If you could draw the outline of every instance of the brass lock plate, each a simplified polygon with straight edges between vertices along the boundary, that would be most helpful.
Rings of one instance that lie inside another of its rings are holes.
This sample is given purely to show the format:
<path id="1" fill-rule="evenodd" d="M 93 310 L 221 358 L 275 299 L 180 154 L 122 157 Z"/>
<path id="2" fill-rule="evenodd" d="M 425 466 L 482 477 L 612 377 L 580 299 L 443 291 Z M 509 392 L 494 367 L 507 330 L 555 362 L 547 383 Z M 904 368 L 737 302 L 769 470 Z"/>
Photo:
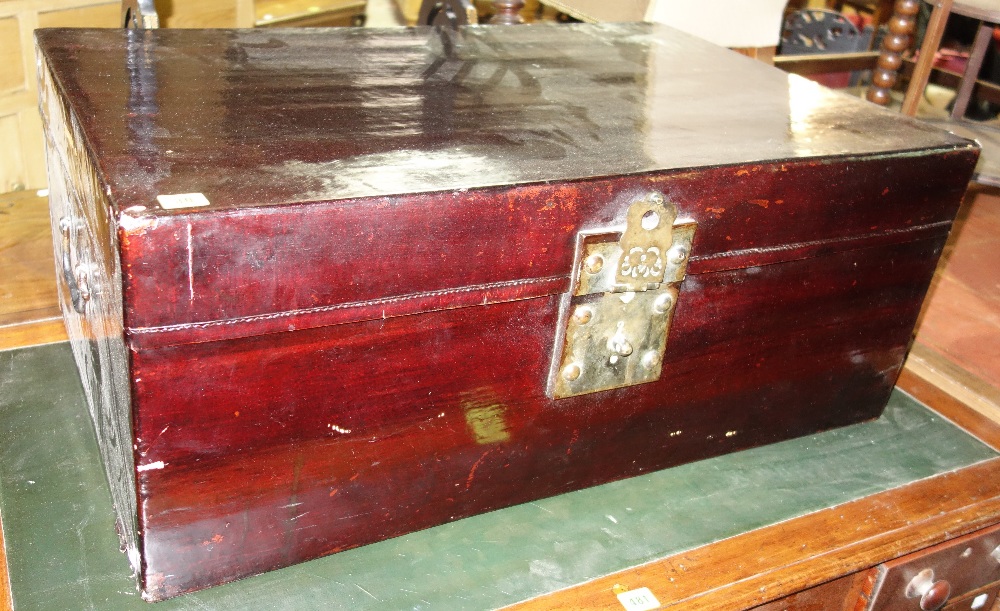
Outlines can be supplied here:
<path id="1" fill-rule="evenodd" d="M 654 381 L 660 378 L 669 329 L 678 297 L 678 285 L 684 278 L 696 227 L 694 222 L 676 223 L 676 206 L 665 202 L 660 194 L 653 193 L 629 208 L 626 228 L 620 230 L 579 234 L 572 292 L 563 301 L 556 352 L 548 392 L 554 398 L 563 398 Z"/>

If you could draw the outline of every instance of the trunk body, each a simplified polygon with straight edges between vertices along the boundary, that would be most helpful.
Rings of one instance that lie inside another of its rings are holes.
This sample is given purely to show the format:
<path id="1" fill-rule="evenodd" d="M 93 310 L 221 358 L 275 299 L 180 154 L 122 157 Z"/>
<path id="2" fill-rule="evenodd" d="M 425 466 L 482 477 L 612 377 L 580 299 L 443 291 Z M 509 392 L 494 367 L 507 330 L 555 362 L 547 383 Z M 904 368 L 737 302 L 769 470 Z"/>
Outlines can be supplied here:
<path id="1" fill-rule="evenodd" d="M 506 506 L 880 416 L 902 365 L 922 302 L 978 153 L 974 145 L 659 26 L 633 25 L 378 31 L 39 31 L 41 105 L 48 139 L 52 210 L 63 306 L 111 481 L 123 540 L 146 598 L 156 600 Z M 632 258 L 633 245 L 666 227 L 668 242 L 641 242 L 657 263 Z"/>

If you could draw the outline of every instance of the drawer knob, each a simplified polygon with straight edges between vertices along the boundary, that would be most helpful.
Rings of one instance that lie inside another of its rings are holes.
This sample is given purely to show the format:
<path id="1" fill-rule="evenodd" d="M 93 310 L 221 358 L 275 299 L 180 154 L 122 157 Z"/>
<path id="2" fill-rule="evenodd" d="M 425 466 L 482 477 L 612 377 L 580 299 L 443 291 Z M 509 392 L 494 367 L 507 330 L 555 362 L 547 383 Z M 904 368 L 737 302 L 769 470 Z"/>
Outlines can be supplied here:
<path id="1" fill-rule="evenodd" d="M 934 581 L 934 570 L 929 568 L 921 571 L 910 581 L 906 588 L 905 593 L 906 598 L 919 598 L 919 608 L 923 611 L 935 611 L 944 606 L 951 594 L 951 586 L 946 580 Z"/>

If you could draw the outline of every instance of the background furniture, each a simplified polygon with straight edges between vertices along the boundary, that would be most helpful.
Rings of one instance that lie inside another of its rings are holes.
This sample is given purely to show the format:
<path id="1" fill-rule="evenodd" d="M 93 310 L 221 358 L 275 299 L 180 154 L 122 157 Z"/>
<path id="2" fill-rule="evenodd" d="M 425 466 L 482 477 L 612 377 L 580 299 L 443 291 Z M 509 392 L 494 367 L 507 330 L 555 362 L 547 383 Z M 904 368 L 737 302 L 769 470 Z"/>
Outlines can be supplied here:
<path id="1" fill-rule="evenodd" d="M 297 27 L 362 26 L 365 22 L 367 1 L 363 0 L 256 0 L 254 4 L 254 26 L 259 27 Z"/>
<path id="2" fill-rule="evenodd" d="M 843 12 L 845 7 L 849 7 L 859 14 L 870 15 L 872 28 L 876 29 L 880 26 L 886 23 L 891 16 L 894 2 L 891 0 L 827 0 L 826 7 L 839 12 Z"/>
<path id="3" fill-rule="evenodd" d="M 868 46 L 871 38 L 871 30 L 861 31 L 850 21 L 838 12 L 822 9 L 804 9 L 793 13 L 786 18 L 781 44 L 782 54 L 843 53 L 862 51 Z"/>
<path id="4" fill-rule="evenodd" d="M 538 0 L 471 0 L 477 11 L 479 23 L 503 24 L 526 23 L 534 21 L 542 10 Z M 394 0 L 405 25 L 417 25 L 421 23 L 419 17 L 423 0 Z M 547 18 L 552 18 L 554 15 L 548 13 Z M 626 0 L 630 2 L 634 0 Z"/>
<path id="5" fill-rule="evenodd" d="M 737 49 L 747 55 L 769 62 L 773 59 L 780 37 L 786 0 L 716 0 L 701 2 L 690 2 L 686 0 L 631 0 L 620 2 L 607 2 L 603 0 L 541 0 L 543 4 L 585 22 L 647 21 L 666 24 L 719 45 Z"/>
<path id="6" fill-rule="evenodd" d="M 38 104 L 33 35 L 35 28 L 52 27 L 120 27 L 121 0 L 0 0 L 0 144 L 0 193 L 26 189 L 39 189 L 47 185 L 41 125 L 37 109 Z M 252 27 L 258 25 L 356 25 L 364 21 L 366 0 L 155 0 L 161 27 L 176 28 Z"/>
<path id="7" fill-rule="evenodd" d="M 958 120 L 964 117 L 968 104 L 988 47 L 992 40 L 995 24 L 1000 22 L 1000 2 L 988 0 L 938 0 L 934 6 L 915 67 L 903 102 L 902 113 L 914 116 L 920 99 L 927 84 L 935 56 L 939 48 L 948 17 L 952 13 L 966 16 L 981 20 L 964 74 L 959 86 L 951 115 L 952 120 Z"/>
<path id="8" fill-rule="evenodd" d="M 981 20 L 966 69 L 957 85 L 955 102 L 949 121 L 937 122 L 942 128 L 979 142 L 984 148 L 973 179 L 978 183 L 1000 187 L 1000 131 L 997 127 L 963 120 L 967 107 L 976 87 L 987 88 L 977 78 L 996 24 L 1000 22 L 1000 4 L 994 0 L 936 0 L 917 59 L 912 72 L 901 109 L 904 114 L 914 116 L 932 72 L 934 57 L 938 49 L 949 15 L 955 13 Z M 883 39 L 882 47 L 867 98 L 876 104 L 888 105 L 891 91 L 905 65 L 903 54 L 910 47 L 916 23 L 915 19 L 921 0 L 897 0 L 889 26 L 890 34 Z"/>
<path id="9" fill-rule="evenodd" d="M 0 192 L 42 188 L 46 183 L 42 130 L 37 108 L 38 103 L 35 73 L 33 30 L 40 27 L 119 27 L 120 2 L 104 2 L 92 0 L 0 0 L 0 144 Z M 215 2 L 193 3 L 202 12 L 219 3 Z M 236 1 L 249 2 L 253 0 L 231 0 L 234 9 Z"/>

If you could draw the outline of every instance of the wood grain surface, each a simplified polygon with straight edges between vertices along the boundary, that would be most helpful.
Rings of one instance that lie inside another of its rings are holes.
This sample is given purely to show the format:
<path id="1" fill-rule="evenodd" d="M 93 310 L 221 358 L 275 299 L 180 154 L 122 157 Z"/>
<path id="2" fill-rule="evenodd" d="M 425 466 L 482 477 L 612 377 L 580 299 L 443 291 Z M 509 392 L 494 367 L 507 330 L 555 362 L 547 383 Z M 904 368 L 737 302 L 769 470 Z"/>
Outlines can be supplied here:
<path id="1" fill-rule="evenodd" d="M 57 299 L 53 253 L 47 198 L 38 196 L 35 192 L 17 192 L 0 195 L 0 309 L 0 350 L 28 345 L 66 340 L 66 336 Z"/>
<path id="2" fill-rule="evenodd" d="M 140 528 L 145 549 L 145 590 L 153 597 L 169 595 L 479 513 L 690 461 L 878 417 L 896 378 L 942 238 L 850 251 L 759 268 L 749 283 L 743 269 L 693 276 L 684 284 L 661 380 L 617 391 L 554 401 L 544 394 L 551 340 L 559 301 L 546 297 L 230 340 L 132 350 L 134 425 L 141 500 Z M 748 329 L 746 312 L 771 311 Z M 274 475 L 247 479 L 249 467 Z M 247 521 L 267 528 L 226 528 Z"/>
<path id="3" fill-rule="evenodd" d="M 1000 519 L 1000 485 L 977 480 L 997 479 L 1000 458 L 970 468 L 926 480 L 740 536 L 598 580 L 583 586 L 510 607 L 525 610 L 593 608 L 619 609 L 619 604 L 613 593 L 615 585 L 630 589 L 641 587 L 670 594 L 668 608 L 727 610 L 752 606 L 822 584 L 839 575 L 849 576 L 821 587 L 821 601 L 828 602 L 827 594 L 842 600 L 860 590 L 867 574 L 848 575 L 887 560 L 990 525 Z M 906 367 L 900 377 L 898 386 L 994 448 L 1000 448 L 1000 425 Z M 792 601 L 810 605 L 816 592 Z"/>
<path id="4" fill-rule="evenodd" d="M 549 184 L 339 201 L 246 210 L 239 212 L 212 209 L 142 220 L 126 220 L 121 242 L 127 327 L 141 343 L 189 342 L 345 322 L 352 309 L 372 308 L 354 320 L 397 316 L 406 296 L 436 296 L 423 310 L 453 307 L 463 292 L 493 303 L 496 284 L 513 283 L 525 287 L 520 299 L 564 292 L 569 283 L 578 230 L 613 225 L 632 201 L 651 191 L 660 191 L 677 205 L 679 217 L 699 223 L 688 272 L 691 276 L 720 271 L 765 266 L 848 250 L 945 236 L 960 203 L 974 155 L 967 151 L 947 153 L 927 151 L 901 159 L 885 156 L 836 162 L 795 161 Z M 931 185 L 921 179 L 929 174 L 942 177 Z M 878 176 L 878 188 L 871 187 L 871 176 Z"/>
<path id="5" fill-rule="evenodd" d="M 0 350 L 12 349 L 27 346 L 65 341 L 67 339 L 65 326 L 61 316 L 7 326 L 0 328 Z"/>
<path id="6" fill-rule="evenodd" d="M 0 218 L 3 222 L 3 231 L 0 235 L 0 266 L 4 273 L 3 287 L 0 291 L 0 325 L 11 325 L 60 315 L 56 299 L 55 276 L 47 199 L 39 196 L 34 192 L 17 192 L 0 195 Z"/>
<path id="7" fill-rule="evenodd" d="M 993 447 L 1000 448 L 1000 437 L 995 429 L 995 423 L 1000 421 L 1000 391 L 923 344 L 915 343 L 909 355 L 905 366 L 897 385 L 928 405 L 933 405 L 935 409 Z"/>
<path id="8" fill-rule="evenodd" d="M 40 34 L 39 46 L 52 62 L 66 63 L 56 76 L 85 128 L 104 134 L 90 142 L 105 167 L 112 200 L 138 218 L 161 215 L 156 196 L 201 192 L 215 209 L 458 190 L 738 164 L 927 149 L 968 149 L 969 143 L 885 113 L 876 113 L 863 101 L 840 95 L 696 39 L 645 24 L 575 24 L 510 28 L 470 28 L 457 34 L 427 29 L 345 29 L 343 36 L 290 29 L 278 39 L 272 31 L 229 32 L 161 29 L 147 34 L 150 45 L 130 46 L 121 32 L 68 30 Z M 285 102 L 291 94 L 309 102 L 291 107 Z M 122 116 L 132 117 L 122 130 Z"/>
<path id="9" fill-rule="evenodd" d="M 942 258 L 944 262 L 937 271 L 927 304 L 922 313 L 917 335 L 919 344 L 927 348 L 919 356 L 925 359 L 928 367 L 964 386 L 971 392 L 993 404 L 990 409 L 996 418 L 1000 418 L 1000 321 L 1000 284 L 997 271 L 1000 267 L 1000 191 L 993 189 L 971 190 L 963 204 Z"/>
<path id="10" fill-rule="evenodd" d="M 9 611 L 12 607 L 12 602 L 6 554 L 6 549 L 4 540 L 3 529 L 2 516 L 0 516 L 0 611 Z"/>
<path id="11" fill-rule="evenodd" d="M 860 600 L 869 579 L 866 571 L 845 576 L 754 608 L 751 611 L 855 611 L 855 605 Z"/>
<path id="12" fill-rule="evenodd" d="M 629 589 L 648 587 L 668 601 L 662 608 L 729 610 L 751 607 L 828 581 L 832 575 L 848 575 L 884 561 L 996 523 L 1000 516 L 1000 459 L 994 459 L 959 471 L 935 477 L 743 535 L 603 578 L 573 589 L 551 594 L 508 608 L 528 611 L 590 609 L 616 610 L 622 607 L 612 592 L 616 584 Z"/>
<path id="13" fill-rule="evenodd" d="M 899 382 L 902 387 L 922 401 L 932 405 L 939 411 L 994 447 L 1000 448 L 1000 436 L 994 423 L 980 414 L 966 409 L 960 400 L 942 389 L 950 386 L 940 383 L 956 373 L 945 363 L 936 362 L 940 376 L 927 375 L 926 369 L 914 368 L 912 358 L 911 363 L 904 371 Z M 52 285 L 50 271 L 53 266 L 49 255 L 51 248 L 46 228 L 46 235 L 32 234 L 27 243 L 32 243 L 37 253 L 43 255 L 34 259 L 38 270 L 37 277 L 47 285 Z M 44 204 L 33 208 L 27 206 L 16 208 L 18 214 L 34 215 L 47 221 Z M 36 338 L 30 336 L 30 325 L 18 325 L 16 328 L 25 330 L 24 340 L 28 343 L 35 343 Z M 933 362 L 918 343 L 911 355 Z M 831 569 L 829 565 L 827 568 L 816 572 L 814 578 L 820 580 L 829 579 Z M 975 381 L 964 380 L 959 376 L 959 387 L 964 388 L 977 387 Z M 863 517 L 868 520 L 877 510 L 877 502 L 874 508 L 869 506 L 869 514 L 857 513 L 853 517 Z M 61 324 L 58 320 L 53 323 L 54 332 L 61 332 Z M 608 596 L 607 592 L 598 592 L 593 595 L 599 600 Z M 780 592 L 771 589 L 767 596 L 780 596 Z M 784 574 L 779 572 L 772 575 L 777 579 L 784 579 Z M 970 396 L 959 392 L 958 396 L 968 401 Z M 842 565 L 833 562 L 835 570 L 843 570 Z M 4 339 L 10 336 L 10 329 L 4 329 Z M 958 509 L 966 514 L 971 510 L 967 507 Z M 4 598 L 0 597 L 0 609 L 4 608 Z M 748 596 L 748 601 L 753 599 L 754 595 L 751 591 Z M 893 501 L 887 497 L 882 502 L 887 503 Z M 18 196 L 27 200 L 27 194 L 22 194 Z M 934 526 L 922 522 L 921 526 Z M 696 604 L 696 599 L 692 599 L 691 605 Z M 709 587 L 719 587 L 710 583 Z M 942 295 L 942 300 L 948 296 Z M 6 575 L 5 571 L 0 578 Z M 955 494 L 960 492 L 957 488 Z M 54 300 L 51 305 L 55 306 Z"/>

